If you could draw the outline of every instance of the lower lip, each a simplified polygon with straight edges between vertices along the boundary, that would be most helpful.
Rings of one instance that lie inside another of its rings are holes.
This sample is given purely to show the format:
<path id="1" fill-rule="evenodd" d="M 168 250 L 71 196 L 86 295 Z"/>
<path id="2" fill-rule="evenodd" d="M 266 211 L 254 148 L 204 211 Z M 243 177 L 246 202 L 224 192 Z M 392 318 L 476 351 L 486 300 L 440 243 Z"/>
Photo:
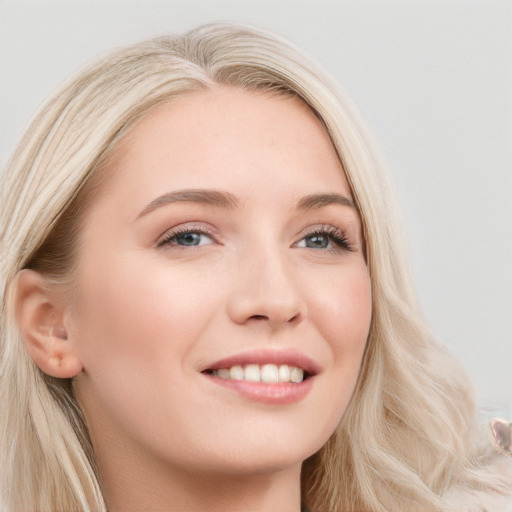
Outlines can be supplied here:
<path id="1" fill-rule="evenodd" d="M 202 374 L 212 382 L 221 386 L 232 390 L 251 400 L 264 403 L 279 405 L 284 405 L 296 403 L 304 399 L 311 390 L 314 377 L 311 377 L 299 383 L 278 383 L 272 384 L 261 382 L 254 382 L 242 380 L 226 379 L 207 374 Z"/>

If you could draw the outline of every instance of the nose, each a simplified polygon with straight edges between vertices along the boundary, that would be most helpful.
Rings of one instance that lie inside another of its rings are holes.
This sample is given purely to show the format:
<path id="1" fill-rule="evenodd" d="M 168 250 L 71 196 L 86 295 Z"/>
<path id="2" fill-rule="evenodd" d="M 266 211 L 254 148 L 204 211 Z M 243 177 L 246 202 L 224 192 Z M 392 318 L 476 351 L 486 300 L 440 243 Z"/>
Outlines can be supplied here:
<path id="1" fill-rule="evenodd" d="M 301 294 L 297 275 L 293 272 L 293 267 L 277 254 L 272 254 L 262 253 L 249 255 L 239 262 L 238 271 L 234 277 L 235 282 L 227 304 L 228 313 L 233 322 L 241 325 L 252 322 L 263 323 L 274 329 L 285 325 L 298 324 L 307 316 L 306 304 Z"/>

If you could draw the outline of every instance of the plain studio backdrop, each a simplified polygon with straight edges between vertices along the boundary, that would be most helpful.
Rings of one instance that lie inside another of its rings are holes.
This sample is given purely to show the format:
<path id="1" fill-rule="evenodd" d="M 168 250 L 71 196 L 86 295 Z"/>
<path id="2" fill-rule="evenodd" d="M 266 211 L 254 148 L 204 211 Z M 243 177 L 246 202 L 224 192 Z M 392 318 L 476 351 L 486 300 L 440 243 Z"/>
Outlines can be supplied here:
<path id="1" fill-rule="evenodd" d="M 0 0 L 0 162 L 2 169 L 21 134 L 38 106 L 65 78 L 95 56 L 114 47 L 156 35 L 180 32 L 209 21 L 239 21 L 264 26 L 285 36 L 317 60 L 348 91 L 364 115 L 393 176 L 406 223 L 414 275 L 424 313 L 437 338 L 463 363 L 474 380 L 483 418 L 499 415 L 512 420 L 512 73 L 512 3 L 508 0 L 177 0 L 162 1 L 94 0 Z"/>

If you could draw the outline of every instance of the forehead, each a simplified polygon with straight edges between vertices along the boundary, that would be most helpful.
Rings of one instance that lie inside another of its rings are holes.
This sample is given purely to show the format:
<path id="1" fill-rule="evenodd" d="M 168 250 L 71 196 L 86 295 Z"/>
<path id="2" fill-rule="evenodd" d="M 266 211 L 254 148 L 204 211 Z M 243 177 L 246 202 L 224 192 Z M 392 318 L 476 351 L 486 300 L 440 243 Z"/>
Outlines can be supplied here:
<path id="1" fill-rule="evenodd" d="M 137 123 L 133 127 L 120 143 L 121 153 L 126 153 L 145 145 L 162 142 L 162 137 L 171 137 L 180 145 L 190 142 L 195 143 L 200 136 L 205 144 L 216 145 L 230 137 L 241 142 L 242 138 L 253 139 L 251 145 L 274 144 L 278 136 L 281 143 L 298 141 L 297 134 L 306 145 L 313 135 L 318 135 L 327 143 L 325 149 L 332 148 L 322 124 L 308 105 L 295 95 L 274 93 L 262 91 L 248 91 L 237 87 L 217 86 L 212 89 L 206 89 L 186 92 L 153 111 Z M 302 124 L 300 133 L 293 131 L 293 122 Z"/>
<path id="2" fill-rule="evenodd" d="M 237 88 L 221 86 L 216 88 L 185 93 L 153 111 L 132 127 L 115 149 L 115 158 L 106 170 L 115 188 L 126 188 L 126 194 L 134 198 L 143 192 L 148 200 L 172 189 L 208 187 L 227 188 L 243 197 L 248 191 L 257 190 L 264 179 L 266 187 L 270 182 L 278 189 L 301 194 L 305 182 L 325 188 L 314 192 L 331 192 L 333 188 L 346 194 L 350 193 L 338 156 L 321 122 L 308 106 L 297 97 L 248 91 Z"/>

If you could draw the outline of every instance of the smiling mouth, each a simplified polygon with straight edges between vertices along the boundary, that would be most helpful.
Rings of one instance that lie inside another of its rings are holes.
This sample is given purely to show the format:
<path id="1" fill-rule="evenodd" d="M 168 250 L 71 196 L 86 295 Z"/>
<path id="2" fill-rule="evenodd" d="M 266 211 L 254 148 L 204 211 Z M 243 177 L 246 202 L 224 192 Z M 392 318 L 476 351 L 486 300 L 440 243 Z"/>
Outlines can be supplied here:
<path id="1" fill-rule="evenodd" d="M 227 357 L 205 366 L 201 372 L 211 383 L 238 394 L 245 399 L 272 405 L 289 405 L 301 402 L 309 393 L 313 387 L 315 381 L 315 377 L 323 371 L 322 366 L 302 352 L 292 348 L 278 350 L 262 349 L 250 350 Z"/>
<path id="2" fill-rule="evenodd" d="M 312 376 L 311 374 L 302 368 L 285 364 L 278 365 L 274 364 L 265 364 L 261 365 L 255 364 L 249 364 L 245 365 L 235 365 L 228 368 L 206 369 L 203 373 L 226 380 L 231 380 L 253 382 L 261 382 L 269 384 L 288 383 L 294 383 L 298 384 Z"/>

